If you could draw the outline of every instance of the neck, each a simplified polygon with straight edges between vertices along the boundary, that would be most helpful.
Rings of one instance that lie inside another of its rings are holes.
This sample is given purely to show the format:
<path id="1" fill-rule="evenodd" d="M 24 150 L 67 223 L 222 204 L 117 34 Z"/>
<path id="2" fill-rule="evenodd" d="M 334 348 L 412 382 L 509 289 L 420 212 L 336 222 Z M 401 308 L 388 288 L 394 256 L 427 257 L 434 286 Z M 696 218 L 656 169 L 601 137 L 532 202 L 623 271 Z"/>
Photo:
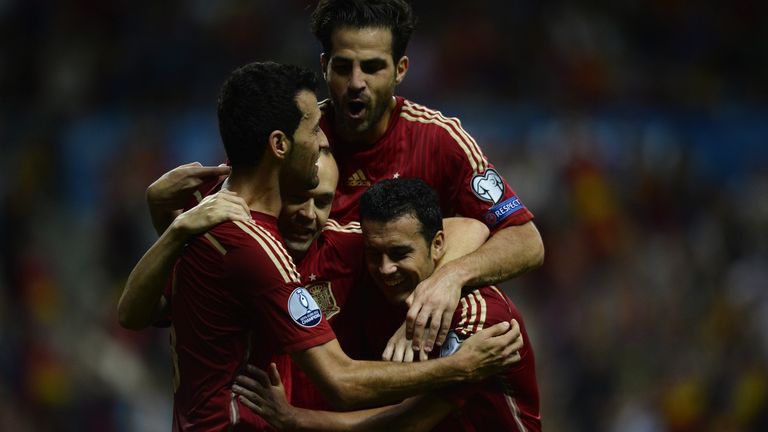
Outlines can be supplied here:
<path id="1" fill-rule="evenodd" d="M 337 127 L 337 132 L 344 142 L 353 143 L 367 147 L 373 145 L 386 133 L 389 123 L 391 117 L 397 104 L 396 98 L 392 96 L 388 105 L 381 117 L 376 124 L 372 125 L 367 129 L 363 131 L 358 131 L 350 130 L 344 127 Z M 337 126 L 341 125 L 337 121 Z"/>
<path id="2" fill-rule="evenodd" d="M 246 203 L 251 211 L 256 211 L 277 217 L 280 211 L 282 204 L 279 183 L 279 167 L 266 161 L 262 160 L 256 167 L 250 168 L 232 168 L 231 174 L 222 187 L 237 193 Z"/>

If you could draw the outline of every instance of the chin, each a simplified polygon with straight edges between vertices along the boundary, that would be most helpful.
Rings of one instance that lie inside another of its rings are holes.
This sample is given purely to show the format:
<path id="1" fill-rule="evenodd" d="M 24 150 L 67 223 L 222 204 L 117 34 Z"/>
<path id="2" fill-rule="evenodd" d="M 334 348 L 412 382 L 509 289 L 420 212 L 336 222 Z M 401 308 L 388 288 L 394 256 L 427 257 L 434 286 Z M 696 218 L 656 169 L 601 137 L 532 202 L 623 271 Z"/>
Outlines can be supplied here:
<path id="1" fill-rule="evenodd" d="M 286 247 L 291 255 L 302 255 L 306 253 L 311 245 L 312 241 L 304 242 L 299 242 L 295 241 L 285 240 Z"/>

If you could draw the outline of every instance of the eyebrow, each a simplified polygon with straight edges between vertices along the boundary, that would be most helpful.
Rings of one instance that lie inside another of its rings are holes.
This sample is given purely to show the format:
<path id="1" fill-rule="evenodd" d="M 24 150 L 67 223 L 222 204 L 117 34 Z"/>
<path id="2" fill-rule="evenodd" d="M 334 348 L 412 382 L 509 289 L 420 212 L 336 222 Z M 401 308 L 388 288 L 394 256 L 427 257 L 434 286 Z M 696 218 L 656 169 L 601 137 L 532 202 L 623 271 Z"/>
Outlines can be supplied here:
<path id="1" fill-rule="evenodd" d="M 360 61 L 361 65 L 367 65 L 373 63 L 381 63 L 386 64 L 386 57 L 374 57 L 370 58 L 364 59 Z M 331 62 L 348 62 L 350 63 L 354 61 L 350 58 L 344 56 L 336 55 L 331 58 Z"/>

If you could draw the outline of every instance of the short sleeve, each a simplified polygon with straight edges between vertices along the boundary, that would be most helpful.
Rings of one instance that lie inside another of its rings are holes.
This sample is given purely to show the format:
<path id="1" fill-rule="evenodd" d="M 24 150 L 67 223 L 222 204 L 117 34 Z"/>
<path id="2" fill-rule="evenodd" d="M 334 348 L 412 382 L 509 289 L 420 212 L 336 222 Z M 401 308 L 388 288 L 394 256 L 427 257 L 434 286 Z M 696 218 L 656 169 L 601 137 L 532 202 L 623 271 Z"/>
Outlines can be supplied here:
<path id="1" fill-rule="evenodd" d="M 485 223 L 492 232 L 511 225 L 521 225 L 533 219 L 533 215 L 497 169 L 488 161 L 480 148 L 472 137 L 462 129 L 458 119 L 450 119 L 453 123 L 453 133 L 445 133 L 442 137 L 443 142 L 440 146 L 443 159 L 441 166 L 451 174 L 447 179 L 446 188 L 450 191 L 451 201 L 457 214 L 478 219 Z"/>
<path id="2" fill-rule="evenodd" d="M 228 273 L 232 276 L 233 291 L 243 304 L 248 318 L 254 327 L 271 336 L 283 352 L 289 353 L 313 347 L 334 339 L 335 335 L 314 298 L 300 283 L 299 275 L 289 258 L 283 251 L 268 244 L 264 246 L 256 244 L 227 252 Z"/>

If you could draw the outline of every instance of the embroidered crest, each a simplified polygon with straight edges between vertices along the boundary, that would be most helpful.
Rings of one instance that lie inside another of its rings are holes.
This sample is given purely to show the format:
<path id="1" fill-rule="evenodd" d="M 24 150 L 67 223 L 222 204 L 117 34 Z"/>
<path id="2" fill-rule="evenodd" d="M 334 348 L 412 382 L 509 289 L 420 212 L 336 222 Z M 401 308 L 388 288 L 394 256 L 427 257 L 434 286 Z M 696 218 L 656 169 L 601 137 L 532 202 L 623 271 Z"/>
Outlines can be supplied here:
<path id="1" fill-rule="evenodd" d="M 320 323 L 322 316 L 321 310 L 312 296 L 305 288 L 299 287 L 294 290 L 289 297 L 288 304 L 288 311 L 292 319 L 298 324 L 304 327 L 313 327 Z"/>
<path id="2" fill-rule="evenodd" d="M 307 285 L 306 288 L 317 302 L 320 308 L 328 320 L 340 312 L 340 309 L 333 294 L 330 281 L 321 281 L 323 282 L 318 282 Z"/>
<path id="3" fill-rule="evenodd" d="M 471 185 L 474 193 L 482 200 L 495 204 L 499 202 L 504 194 L 504 183 L 500 175 L 493 169 L 488 169 L 481 175 L 475 175 L 472 179 Z"/>

